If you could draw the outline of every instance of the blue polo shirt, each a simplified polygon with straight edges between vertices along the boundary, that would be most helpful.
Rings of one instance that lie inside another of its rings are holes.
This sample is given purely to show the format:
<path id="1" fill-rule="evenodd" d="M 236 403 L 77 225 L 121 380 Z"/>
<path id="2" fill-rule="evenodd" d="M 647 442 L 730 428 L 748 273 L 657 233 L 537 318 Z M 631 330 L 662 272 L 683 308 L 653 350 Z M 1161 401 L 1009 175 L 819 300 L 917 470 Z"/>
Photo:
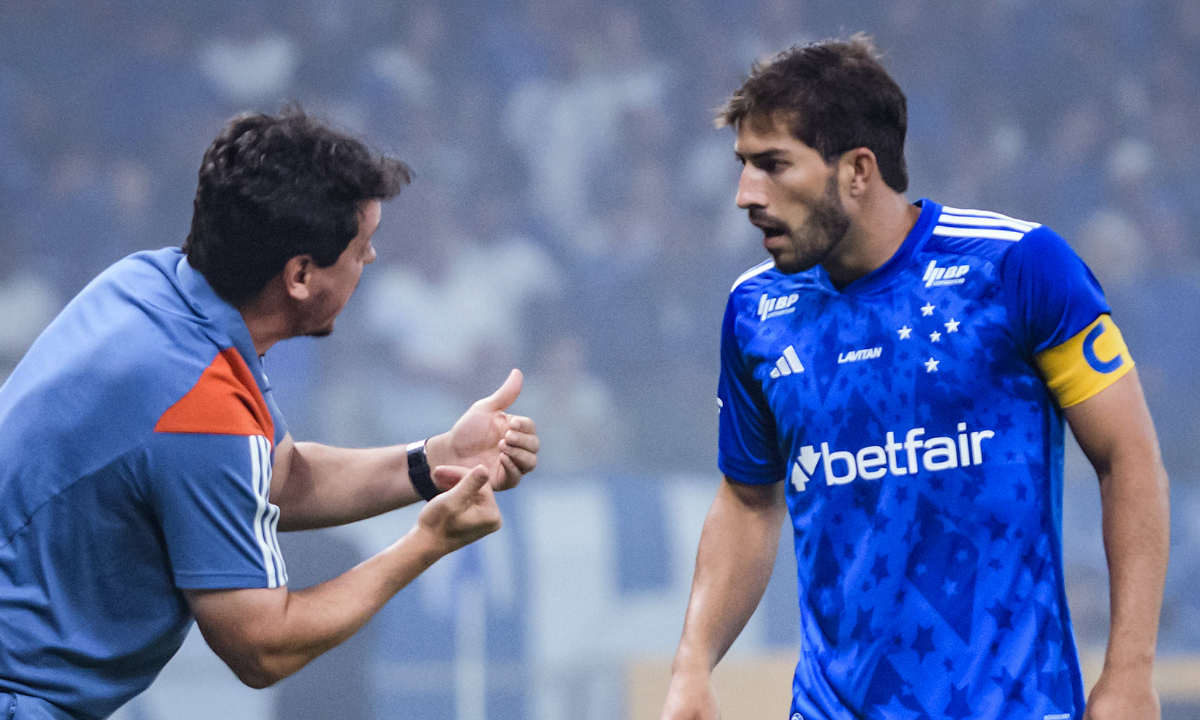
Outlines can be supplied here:
<path id="1" fill-rule="evenodd" d="M 47 704 L 46 709 L 80 718 L 103 718 L 147 687 L 182 643 L 193 621 L 181 589 L 271 588 L 286 584 L 286 573 L 275 536 L 279 510 L 269 502 L 273 447 L 287 433 L 244 321 L 237 310 L 220 299 L 178 249 L 137 253 L 114 264 L 80 292 L 45 330 L 0 389 L 0 671 L 0 692 L 17 693 Z"/>

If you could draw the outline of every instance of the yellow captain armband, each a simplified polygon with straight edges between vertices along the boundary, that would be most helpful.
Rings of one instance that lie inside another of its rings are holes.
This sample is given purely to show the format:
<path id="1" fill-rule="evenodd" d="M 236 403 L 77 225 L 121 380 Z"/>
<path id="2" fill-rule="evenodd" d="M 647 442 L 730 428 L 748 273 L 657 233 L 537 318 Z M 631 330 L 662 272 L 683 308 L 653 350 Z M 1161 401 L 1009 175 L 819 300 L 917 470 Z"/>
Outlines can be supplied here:
<path id="1" fill-rule="evenodd" d="M 1036 361 L 1050 389 L 1061 407 L 1065 408 L 1088 399 L 1113 383 L 1133 368 L 1134 363 L 1120 332 L 1109 315 L 1104 314 L 1066 342 L 1043 351 L 1036 356 Z"/>

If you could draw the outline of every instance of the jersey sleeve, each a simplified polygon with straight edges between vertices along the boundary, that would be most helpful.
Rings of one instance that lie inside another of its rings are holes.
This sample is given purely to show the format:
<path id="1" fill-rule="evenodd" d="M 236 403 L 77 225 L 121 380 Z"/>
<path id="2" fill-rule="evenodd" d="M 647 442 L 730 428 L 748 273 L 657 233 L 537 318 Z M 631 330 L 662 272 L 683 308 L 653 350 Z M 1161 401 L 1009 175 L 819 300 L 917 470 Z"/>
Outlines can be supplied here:
<path id="1" fill-rule="evenodd" d="M 272 458 L 270 442 L 263 435 L 173 433 L 156 435 L 152 448 L 151 500 L 158 515 L 176 587 L 186 589 L 273 588 L 287 584 L 287 574 L 276 536 L 279 508 L 269 502 Z"/>
<path id="2" fill-rule="evenodd" d="M 151 456 L 152 497 L 159 516 L 176 584 L 178 588 L 205 589 L 282 586 L 288 580 L 276 537 L 279 508 L 269 502 L 273 440 L 287 430 L 275 421 L 279 411 L 268 396 L 264 397 L 245 359 L 233 347 L 218 352 L 189 391 L 162 414 L 155 426 Z"/>
<path id="3" fill-rule="evenodd" d="M 1059 235 L 1044 227 L 1038 227 L 1017 242 L 1004 257 L 1002 273 L 1018 340 L 1033 359 L 1060 407 L 1070 407 L 1098 393 L 1132 369 L 1133 363 L 1119 330 L 1113 322 L 1100 285 L 1088 267 Z"/>
<path id="4" fill-rule="evenodd" d="M 742 483 L 763 484 L 780 481 L 785 477 L 785 467 L 779 452 L 775 422 L 760 386 L 745 362 L 737 338 L 737 313 L 735 295 L 731 295 L 725 313 L 721 337 L 720 370 L 718 385 L 719 429 L 718 465 L 722 472 L 731 479 Z"/>

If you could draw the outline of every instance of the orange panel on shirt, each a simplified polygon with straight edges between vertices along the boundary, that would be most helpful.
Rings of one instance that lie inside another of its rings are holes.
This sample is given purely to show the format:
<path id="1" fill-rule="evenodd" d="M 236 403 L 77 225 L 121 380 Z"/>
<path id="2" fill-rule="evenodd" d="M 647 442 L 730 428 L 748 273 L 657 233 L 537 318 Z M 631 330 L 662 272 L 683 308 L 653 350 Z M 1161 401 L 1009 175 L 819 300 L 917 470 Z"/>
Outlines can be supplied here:
<path id="1" fill-rule="evenodd" d="M 162 415 L 155 427 L 156 432 L 242 435 L 264 435 L 273 445 L 274 439 L 274 424 L 267 405 L 248 366 L 235 348 L 227 348 L 219 353 L 204 371 L 192 389 Z"/>

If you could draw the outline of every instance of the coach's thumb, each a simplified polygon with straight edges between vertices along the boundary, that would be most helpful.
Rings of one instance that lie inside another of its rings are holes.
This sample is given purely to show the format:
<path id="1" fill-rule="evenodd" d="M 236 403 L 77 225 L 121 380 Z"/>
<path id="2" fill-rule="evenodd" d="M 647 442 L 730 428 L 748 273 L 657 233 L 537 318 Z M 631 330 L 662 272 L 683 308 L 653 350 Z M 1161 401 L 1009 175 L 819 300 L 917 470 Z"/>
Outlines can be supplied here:
<path id="1" fill-rule="evenodd" d="M 523 375 L 519 369 L 513 369 L 500 387 L 489 396 L 480 402 L 489 409 L 502 411 L 508 408 L 517 398 L 523 386 Z"/>
<path id="2" fill-rule="evenodd" d="M 472 496 L 478 494 L 484 486 L 488 484 L 488 473 L 486 467 L 481 464 L 471 469 L 468 473 L 455 487 L 455 489 L 462 488 L 461 493 L 468 496 Z"/>

